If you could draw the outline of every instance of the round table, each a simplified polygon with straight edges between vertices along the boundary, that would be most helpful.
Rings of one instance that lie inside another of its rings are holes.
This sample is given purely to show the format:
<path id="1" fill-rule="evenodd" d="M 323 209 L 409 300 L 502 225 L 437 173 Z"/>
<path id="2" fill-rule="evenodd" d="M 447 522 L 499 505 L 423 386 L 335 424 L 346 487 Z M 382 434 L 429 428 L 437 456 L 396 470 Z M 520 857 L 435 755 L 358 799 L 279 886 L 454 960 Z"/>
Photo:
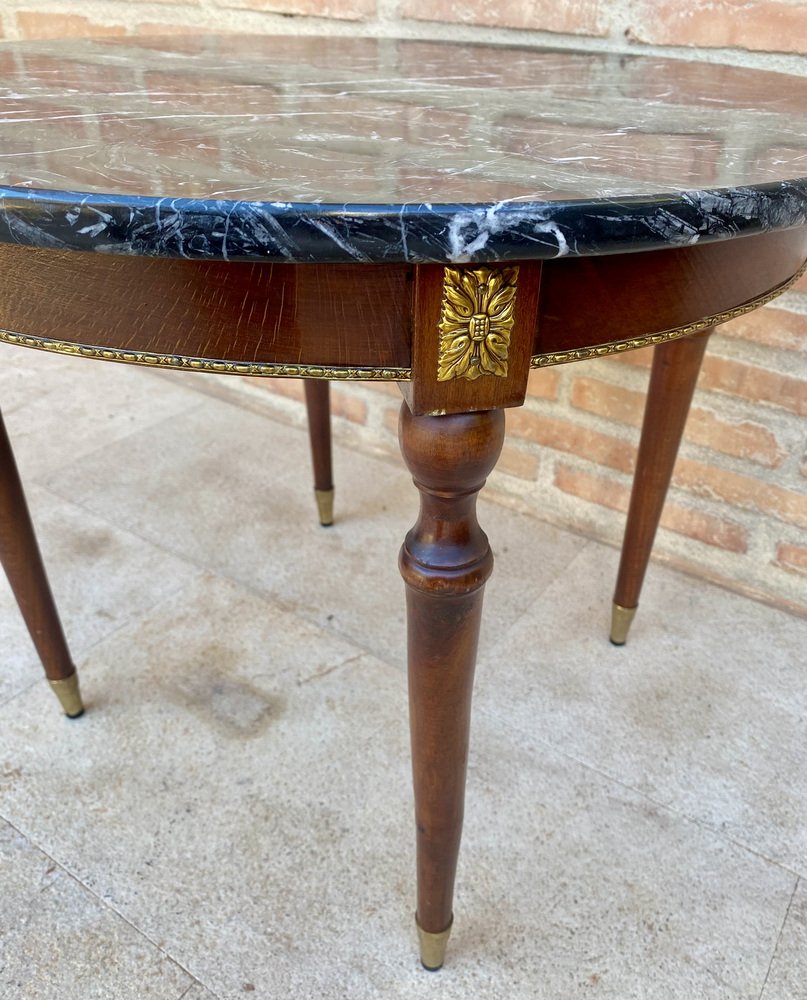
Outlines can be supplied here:
<path id="1" fill-rule="evenodd" d="M 708 333 L 714 326 L 771 300 L 802 274 L 807 256 L 807 183 L 804 162 L 806 80 L 732 67 L 645 57 L 368 38 L 169 36 L 0 45 L 0 340 L 49 351 L 140 365 L 256 376 L 305 377 L 318 503 L 323 524 L 333 516 L 327 383 L 334 378 L 397 381 L 402 391 L 400 445 L 421 497 L 420 515 L 400 550 L 408 607 L 410 708 L 418 848 L 417 922 L 424 966 L 440 968 L 453 918 L 453 883 L 461 832 L 473 673 L 484 583 L 492 570 L 492 552 L 475 516 L 476 497 L 499 454 L 504 434 L 503 408 L 523 403 L 529 370 L 656 344 L 645 419 L 613 610 L 611 641 L 623 644 L 635 609 Z M 77 678 L 51 596 L 7 437 L 0 423 L 0 556 L 54 689 L 70 717 L 83 711 Z"/>

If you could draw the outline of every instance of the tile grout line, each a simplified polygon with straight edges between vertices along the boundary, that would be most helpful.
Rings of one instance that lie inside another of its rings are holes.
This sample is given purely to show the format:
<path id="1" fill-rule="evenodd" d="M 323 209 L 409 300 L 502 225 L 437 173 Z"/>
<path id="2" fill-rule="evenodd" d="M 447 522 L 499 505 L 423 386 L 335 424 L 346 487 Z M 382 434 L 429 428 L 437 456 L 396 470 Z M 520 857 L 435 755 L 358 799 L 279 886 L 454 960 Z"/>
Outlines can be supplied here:
<path id="1" fill-rule="evenodd" d="M 520 622 L 532 613 L 537 603 L 546 595 L 547 591 L 557 583 L 592 546 L 600 543 L 595 539 L 580 535 L 562 528 L 557 528 L 564 533 L 582 539 L 583 543 L 565 565 L 550 579 L 542 586 L 538 584 L 540 589 L 536 591 L 532 600 L 514 620 L 508 628 L 507 633 L 513 631 Z M 484 668 L 484 659 L 480 657 L 477 666 Z M 494 552 L 494 575 L 496 559 Z M 610 603 L 606 608 L 610 613 Z M 490 579 L 496 579 L 492 575 Z"/>
<path id="2" fill-rule="evenodd" d="M 398 669 L 363 643 L 361 639 L 340 631 L 327 629 L 320 622 L 299 614 L 299 602 L 284 600 L 278 595 L 268 594 L 255 585 L 234 576 L 222 568 L 209 565 L 192 556 L 146 536 L 128 525 L 124 526 L 82 502 L 66 496 L 50 487 L 41 485 L 39 487 L 61 502 L 68 503 L 77 509 L 93 516 L 103 523 L 125 533 L 156 550 L 179 560 L 202 573 L 216 577 L 237 587 L 254 597 L 305 624 L 319 630 L 325 635 L 334 636 L 391 667 Z M 120 629 L 116 629 L 87 649 L 93 648 L 110 636 L 115 634 Z M 156 601 L 143 612 L 147 613 L 160 601 Z M 186 584 L 179 587 L 168 596 L 172 596 L 183 588 Z M 120 627 L 131 624 L 131 620 Z M 402 658 L 406 655 L 403 649 Z"/>
<path id="3" fill-rule="evenodd" d="M 126 619 L 110 631 L 89 644 L 83 649 L 80 657 L 75 657 L 75 661 L 80 661 L 83 669 L 88 658 L 93 651 L 115 636 L 122 630 L 129 627 L 137 621 L 147 616 L 153 609 L 166 600 L 174 597 L 194 581 L 190 580 L 170 590 L 162 597 L 156 599 L 144 609 L 142 613 L 132 618 Z M 23 696 L 38 684 L 48 679 L 43 670 L 41 663 L 37 662 L 38 675 L 30 682 L 8 697 L 0 700 L 0 712 L 4 711 L 7 706 Z M 200 569 L 196 564 L 189 563 L 194 569 Z M 111 525 L 114 522 L 104 522 Z M 78 662 L 76 666 L 78 671 Z"/>
<path id="4" fill-rule="evenodd" d="M 797 875 L 796 880 L 777 938 L 765 976 L 761 989 L 758 1000 L 762 1000 L 766 989 L 767 984 L 781 941 L 784 931 L 795 897 L 797 891 L 800 885 L 801 877 Z"/>
<path id="5" fill-rule="evenodd" d="M 193 990 L 199 985 L 213 1000 L 220 1000 L 219 996 L 198 980 L 196 980 L 190 984 L 176 1000 L 183 1000 L 190 995 Z"/>
<path id="6" fill-rule="evenodd" d="M 555 753 L 607 781 L 641 798 L 656 807 L 719 838 L 724 841 L 799 880 L 807 876 L 783 863 L 767 856 L 760 851 L 734 838 L 703 820 L 684 812 L 672 805 L 659 800 L 609 773 L 547 741 L 538 739 L 537 743 L 544 749 Z M 481 709 L 480 713 L 501 727 L 501 720 L 494 714 L 485 709 Z M 535 736 L 530 732 L 524 730 L 517 725 L 511 725 L 512 730 L 523 735 Z"/>
<path id="7" fill-rule="evenodd" d="M 24 468 L 19 471 L 25 484 L 32 483 L 41 488 L 48 489 L 47 482 L 44 476 L 50 477 L 64 472 L 76 464 L 84 462 L 103 452 L 107 452 L 112 448 L 118 448 L 130 439 L 153 430 L 163 424 L 191 413 L 205 406 L 203 400 L 192 400 L 185 406 L 166 416 L 159 417 L 134 430 L 129 430 L 117 437 L 85 453 L 75 455 L 65 462 L 54 467 L 49 465 L 46 471 L 27 475 Z"/>
<path id="8" fill-rule="evenodd" d="M 112 913 L 120 919 L 138 935 L 148 942 L 156 951 L 193 980 L 177 1000 L 181 1000 L 193 988 L 198 985 L 208 990 L 204 983 L 140 928 L 108 901 L 98 894 L 92 887 L 87 885 L 64 864 L 58 861 L 31 836 L 23 831 L 12 820 L 0 813 L 0 819 L 64 873 L 104 909 Z"/>
<path id="9" fill-rule="evenodd" d="M 0 711 L 2 711 L 6 706 L 14 701 L 19 697 L 23 695 L 36 685 L 41 678 L 39 676 L 35 676 L 30 682 L 24 683 L 23 687 L 7 696 L 0 699 Z M 41 671 L 43 667 L 39 666 L 39 670 Z"/>

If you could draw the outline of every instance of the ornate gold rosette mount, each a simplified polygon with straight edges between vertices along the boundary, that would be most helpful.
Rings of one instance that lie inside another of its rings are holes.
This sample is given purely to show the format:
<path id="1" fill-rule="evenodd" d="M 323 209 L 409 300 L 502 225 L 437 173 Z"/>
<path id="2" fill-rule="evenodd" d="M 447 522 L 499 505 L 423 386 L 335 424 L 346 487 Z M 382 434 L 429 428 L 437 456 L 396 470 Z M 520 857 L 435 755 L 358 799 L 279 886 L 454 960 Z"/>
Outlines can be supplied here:
<path id="1" fill-rule="evenodd" d="M 508 372 L 508 353 L 514 318 L 518 266 L 494 268 L 484 266 L 475 268 L 445 268 L 439 329 L 440 337 L 438 356 L 438 381 L 447 381 L 457 378 L 474 380 L 483 375 L 506 377 Z"/>

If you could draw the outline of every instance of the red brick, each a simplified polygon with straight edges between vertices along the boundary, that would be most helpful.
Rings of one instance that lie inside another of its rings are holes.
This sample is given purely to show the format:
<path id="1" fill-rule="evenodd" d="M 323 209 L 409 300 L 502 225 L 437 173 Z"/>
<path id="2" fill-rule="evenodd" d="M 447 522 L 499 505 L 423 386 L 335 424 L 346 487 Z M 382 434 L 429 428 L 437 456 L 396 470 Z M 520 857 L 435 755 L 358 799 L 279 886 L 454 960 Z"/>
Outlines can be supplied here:
<path id="1" fill-rule="evenodd" d="M 386 382 L 380 381 L 374 382 L 373 381 L 361 383 L 367 388 L 371 389 L 373 392 L 389 396 L 395 399 L 400 403 L 402 400 L 402 395 L 397 383 L 393 382 Z"/>
<path id="2" fill-rule="evenodd" d="M 695 45 L 705 47 L 743 48 L 754 50 L 807 53 L 807 20 L 803 4 L 768 0 L 711 0 L 707 3 L 694 3 L 690 0 L 635 0 L 633 10 L 635 18 L 626 32 L 632 40 L 667 45 Z"/>
<path id="3" fill-rule="evenodd" d="M 547 368 L 530 371 L 527 389 L 527 395 L 531 397 L 552 400 L 557 400 L 560 378 L 560 374 L 556 368 Z"/>
<path id="4" fill-rule="evenodd" d="M 633 472 L 636 449 L 631 443 L 561 420 L 532 413 L 525 409 L 514 409 L 507 412 L 507 432 L 542 446 L 579 456 L 600 464 L 625 472 Z"/>
<path id="5" fill-rule="evenodd" d="M 802 174 L 807 152 L 807 148 L 803 145 L 798 146 L 784 145 L 775 145 L 757 151 L 749 168 L 754 174 L 759 175 L 769 174 L 794 177 Z"/>
<path id="6" fill-rule="evenodd" d="M 384 426 L 397 440 L 399 419 L 399 408 L 388 408 L 384 410 L 383 421 Z"/>
<path id="7" fill-rule="evenodd" d="M 365 424 L 367 415 L 367 404 L 362 400 L 335 389 L 331 386 L 330 403 L 331 413 L 335 416 L 344 418 L 358 424 Z"/>
<path id="8" fill-rule="evenodd" d="M 137 47 L 154 51 L 164 51 L 182 53 L 188 55 L 194 55 L 211 50 L 209 35 L 210 29 L 201 27 L 191 28 L 179 25 L 173 25 L 162 22 L 144 22 L 137 25 L 136 32 L 141 36 L 137 40 Z M 127 39 L 123 44 L 132 44 Z M 161 36 L 172 36 L 165 39 Z M 222 39 L 216 39 L 219 44 Z"/>
<path id="9" fill-rule="evenodd" d="M 748 546 L 748 535 L 746 529 L 734 522 L 724 520 L 702 512 L 688 509 L 672 503 L 666 503 L 660 521 L 661 526 L 676 533 L 688 536 L 708 545 L 736 553 L 746 553 Z"/>
<path id="10" fill-rule="evenodd" d="M 304 389 L 302 380 L 298 379 L 276 378 L 278 379 L 257 379 L 259 386 L 275 394 L 301 402 L 304 400 Z"/>
<path id="11" fill-rule="evenodd" d="M 726 358 L 706 355 L 698 384 L 700 388 L 720 391 L 749 400 L 766 402 L 800 415 L 807 415 L 807 381 Z"/>
<path id="12" fill-rule="evenodd" d="M 536 456 L 525 450 L 505 443 L 495 470 L 525 480 L 532 481 L 536 478 L 539 467 L 539 460 Z"/>
<path id="13" fill-rule="evenodd" d="M 747 533 L 741 525 L 682 507 L 668 501 L 665 505 L 660 524 L 669 530 L 695 539 L 711 546 L 738 553 L 747 552 Z M 623 512 L 627 510 L 631 489 L 594 474 L 574 469 L 559 462 L 555 471 L 555 485 L 564 492 L 599 505 Z"/>
<path id="14" fill-rule="evenodd" d="M 197 27 L 179 24 L 172 24 L 164 22 L 141 22 L 136 25 L 135 34 L 142 36 L 197 36 L 201 37 L 209 34 L 212 29 L 208 27 Z M 184 46 L 173 45 L 169 46 L 175 51 L 187 51 Z M 140 37 L 137 42 L 138 46 L 144 45 Z M 203 48 L 201 41 L 197 47 L 197 51 Z"/>
<path id="15" fill-rule="evenodd" d="M 468 73 L 468 50 L 462 46 L 446 47 L 445 42 L 408 40 L 398 48 L 397 54 L 404 73 L 418 72 L 427 78 L 437 72 L 442 76 L 463 75 L 463 87 L 489 89 L 491 77 L 501 78 L 506 75 L 506 85 L 538 90 L 542 93 L 568 97 L 568 80 L 573 79 L 576 87 L 582 90 L 601 73 L 608 70 L 608 55 L 589 52 L 574 52 L 567 50 L 557 53 L 540 52 L 533 58 L 523 58 L 503 64 L 501 46 L 475 44 L 473 50 L 473 73 Z"/>
<path id="16" fill-rule="evenodd" d="M 607 29 L 601 16 L 597 0 L 565 0 L 561 3 L 556 0 L 451 0 L 447 3 L 437 4 L 432 0 L 404 0 L 400 16 L 425 20 L 442 21 L 588 35 L 603 36 L 607 34 Z"/>
<path id="17" fill-rule="evenodd" d="M 366 422 L 367 407 L 364 401 L 353 397 L 332 387 L 330 396 L 331 412 L 334 416 L 344 418 L 359 424 Z M 273 393 L 302 403 L 304 399 L 304 388 L 302 379 L 291 378 L 259 379 L 261 387 Z"/>
<path id="18" fill-rule="evenodd" d="M 760 512 L 803 527 L 807 527 L 807 494 L 802 494 L 740 474 L 715 468 L 689 459 L 678 459 L 674 474 L 674 484 L 685 488 L 697 495 L 726 502 L 737 507 Z"/>
<path id="19" fill-rule="evenodd" d="M 359 20 L 374 16 L 376 12 L 376 0 L 217 0 L 221 7 L 246 9 L 296 15 L 302 15 L 351 20 Z"/>
<path id="20" fill-rule="evenodd" d="M 630 488 L 607 479 L 593 473 L 577 470 L 558 462 L 555 468 L 554 485 L 564 492 L 608 508 L 623 512 L 627 511 L 630 497 Z"/>
<path id="21" fill-rule="evenodd" d="M 775 562 L 774 564 L 786 570 L 807 576 L 807 547 L 784 543 L 777 545 Z"/>
<path id="22" fill-rule="evenodd" d="M 547 196 L 556 193 L 557 189 L 549 185 L 542 189 L 540 185 L 532 184 L 517 185 L 498 176 L 486 176 L 480 173 L 470 177 L 459 175 L 447 177 L 444 167 L 440 167 L 433 157 L 429 158 L 427 150 L 415 148 L 406 165 L 398 169 L 398 190 L 406 194 L 412 200 L 461 202 L 466 201 L 499 201 L 505 199 L 518 199 L 533 200 L 543 194 Z"/>
<path id="23" fill-rule="evenodd" d="M 765 426 L 749 421 L 734 423 L 723 420 L 710 410 L 699 407 L 691 407 L 686 426 L 685 438 L 703 447 L 750 461 L 771 468 L 779 467 L 785 456 L 774 434 Z M 579 409 L 634 426 L 640 425 L 644 409 L 645 394 L 591 378 L 577 378 L 571 387 L 571 404 Z"/>
<path id="24" fill-rule="evenodd" d="M 709 410 L 694 406 L 690 412 L 685 431 L 685 439 L 712 450 L 744 459 L 769 468 L 775 468 L 781 465 L 787 454 L 780 448 L 774 434 L 766 426 L 750 421 L 732 423 L 722 420 Z"/>
<path id="25" fill-rule="evenodd" d="M 296 35 L 283 37 L 283 47 L 272 51 L 272 66 L 288 66 L 291 72 L 296 72 L 300 65 L 312 64 L 328 67 L 329 72 L 348 72 L 359 62 L 363 70 L 374 71 L 387 64 L 388 40 L 360 37 L 317 35 L 311 36 Z M 259 34 L 248 36 L 237 34 L 223 34 L 206 40 L 209 48 L 218 54 L 238 57 L 245 68 L 254 62 L 261 69 L 266 59 L 266 37 Z"/>
<path id="26" fill-rule="evenodd" d="M 722 145 L 716 140 L 688 133 L 684 124 L 678 134 L 637 130 L 626 134 L 606 119 L 593 125 L 559 123 L 542 119 L 540 108 L 534 111 L 526 110 L 524 116 L 507 115 L 498 120 L 503 147 L 538 165 L 555 157 L 586 158 L 586 174 L 600 173 L 638 180 L 660 182 L 696 184 L 713 184 L 716 180 Z"/>
<path id="27" fill-rule="evenodd" d="M 239 111 L 250 107 L 263 114 L 274 111 L 279 107 L 280 93 L 268 87 L 243 87 L 237 76 L 226 77 L 199 73 L 192 61 L 188 73 L 158 71 L 145 71 L 142 77 L 148 100 L 162 106 L 170 95 L 171 107 L 209 113 L 231 113 L 235 99 L 239 100 Z M 155 28 L 155 24 L 144 27 Z"/>
<path id="28" fill-rule="evenodd" d="M 651 367 L 653 356 L 653 347 L 644 347 L 639 349 L 618 352 L 607 356 L 607 361 L 611 363 L 628 365 L 632 367 L 647 368 Z"/>
<path id="29" fill-rule="evenodd" d="M 807 351 L 807 316 L 794 313 L 784 309 L 767 307 L 755 310 L 724 325 L 719 328 L 719 334 L 754 342 L 780 349 L 799 351 Z"/>
<path id="30" fill-rule="evenodd" d="M 52 87 L 53 78 L 79 77 L 82 87 L 95 88 L 103 92 L 108 92 L 125 87 L 132 87 L 131 70 L 124 70 L 107 63 L 96 63 L 63 57 L 58 58 L 36 51 L 30 51 L 24 46 L 21 51 L 28 84 L 38 83 L 43 87 Z M 118 39 L 107 38 L 108 43 L 117 42 Z"/>
<path id="31" fill-rule="evenodd" d="M 621 80 L 625 80 L 627 93 L 633 98 L 645 100 L 652 91 L 654 102 L 674 104 L 680 107 L 702 107 L 710 109 L 746 108 L 759 105 L 762 93 L 770 92 L 777 113 L 792 113 L 800 115 L 807 102 L 807 79 L 792 75 L 788 78 L 786 90 L 781 87 L 781 77 L 757 69 L 752 76 L 745 67 L 694 61 L 677 60 L 664 64 L 654 59 L 629 61 L 622 69 Z"/>
<path id="32" fill-rule="evenodd" d="M 31 12 L 18 12 L 16 16 L 19 29 L 25 38 L 95 37 L 107 35 L 125 35 L 126 29 L 121 25 L 106 25 L 93 22 L 81 15 Z"/>
<path id="33" fill-rule="evenodd" d="M 634 426 L 638 426 L 641 422 L 644 410 L 645 394 L 589 377 L 577 377 L 572 383 L 570 400 L 573 406 L 584 411 Z"/>

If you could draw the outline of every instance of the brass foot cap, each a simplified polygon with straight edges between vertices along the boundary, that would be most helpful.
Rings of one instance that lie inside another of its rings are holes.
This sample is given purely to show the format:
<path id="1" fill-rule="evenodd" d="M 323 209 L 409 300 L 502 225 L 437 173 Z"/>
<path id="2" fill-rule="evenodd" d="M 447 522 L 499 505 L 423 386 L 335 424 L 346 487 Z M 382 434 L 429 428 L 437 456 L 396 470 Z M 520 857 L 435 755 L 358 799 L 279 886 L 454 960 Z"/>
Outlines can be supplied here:
<path id="1" fill-rule="evenodd" d="M 49 684 L 56 695 L 66 715 L 70 718 L 77 718 L 83 714 L 84 708 L 79 687 L 78 673 L 73 673 L 70 677 L 63 679 L 49 680 Z"/>
<path id="2" fill-rule="evenodd" d="M 333 522 L 334 494 L 334 489 L 327 490 L 320 490 L 314 489 L 320 523 L 323 526 L 331 526 Z"/>
<path id="3" fill-rule="evenodd" d="M 618 646 L 625 645 L 630 627 L 638 607 L 630 608 L 626 608 L 616 603 L 613 603 L 612 610 L 612 617 L 610 637 L 611 643 Z"/>
<path id="4" fill-rule="evenodd" d="M 418 933 L 420 949 L 420 959 L 423 966 L 427 971 L 438 971 L 442 966 L 444 962 L 447 944 L 450 935 L 453 922 L 453 917 L 447 928 L 441 932 L 435 933 L 425 931 L 418 922 L 416 917 L 416 924 Z"/>

